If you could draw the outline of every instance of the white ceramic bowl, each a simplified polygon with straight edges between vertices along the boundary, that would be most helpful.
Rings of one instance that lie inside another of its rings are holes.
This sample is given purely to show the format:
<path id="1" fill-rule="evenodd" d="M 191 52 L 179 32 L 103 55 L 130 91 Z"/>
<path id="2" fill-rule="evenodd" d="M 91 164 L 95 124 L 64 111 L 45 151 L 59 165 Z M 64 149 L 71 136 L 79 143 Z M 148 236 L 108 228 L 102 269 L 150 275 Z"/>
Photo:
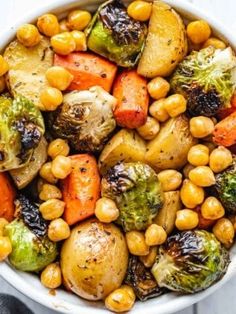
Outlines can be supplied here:
<path id="1" fill-rule="evenodd" d="M 34 275 L 18 271 L 14 269 L 7 263 L 0 263 L 0 275 L 14 287 L 27 296 L 47 307 L 62 313 L 79 314 L 98 314 L 111 313 L 106 310 L 101 302 L 88 302 L 81 299 L 75 295 L 58 289 L 55 296 L 50 295 L 47 289 L 42 286 L 38 277 Z M 197 302 L 206 297 L 225 284 L 236 272 L 236 245 L 231 251 L 231 263 L 226 274 L 223 279 L 205 291 L 193 295 L 179 296 L 173 293 L 166 294 L 158 298 L 149 300 L 144 303 L 137 302 L 133 309 L 130 313 L 141 314 L 170 314 L 189 306 Z M 9 30 L 4 33 L 0 34 L 0 47 L 3 49 L 6 44 L 15 36 L 15 32 L 18 26 L 26 22 L 34 22 L 39 15 L 48 12 L 54 12 L 63 18 L 67 11 L 73 8 L 78 7 L 92 11 L 96 9 L 97 5 L 104 1 L 98 0 L 58 0 L 51 4 L 42 4 L 41 8 L 33 11 L 22 19 L 14 23 Z M 213 18 L 202 12 L 195 7 L 183 0 L 165 0 L 173 7 L 184 17 L 189 20 L 201 18 L 207 20 L 216 34 L 228 42 L 232 47 L 236 48 L 236 37 L 220 23 Z"/>

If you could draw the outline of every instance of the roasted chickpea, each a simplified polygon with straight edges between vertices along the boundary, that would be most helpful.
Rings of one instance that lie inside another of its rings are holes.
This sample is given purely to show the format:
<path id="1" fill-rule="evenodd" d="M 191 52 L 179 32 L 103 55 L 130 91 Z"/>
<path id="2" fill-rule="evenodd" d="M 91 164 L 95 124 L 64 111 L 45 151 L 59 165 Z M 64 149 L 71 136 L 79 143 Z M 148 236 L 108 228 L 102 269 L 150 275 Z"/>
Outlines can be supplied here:
<path id="1" fill-rule="evenodd" d="M 195 228 L 198 226 L 199 220 L 198 214 L 194 210 L 188 209 L 183 209 L 178 211 L 177 211 L 176 215 L 175 226 L 176 226 L 178 230 L 190 230 Z"/>
<path id="2" fill-rule="evenodd" d="M 161 183 L 163 191 L 167 192 L 168 191 L 173 191 L 177 189 L 178 189 L 182 182 L 182 174 L 176 170 L 168 169 L 169 170 L 164 170 L 158 173 L 158 178 Z"/>
<path id="3" fill-rule="evenodd" d="M 215 178 L 214 174 L 210 167 L 206 166 L 198 166 L 190 171 L 189 174 L 189 179 L 195 184 L 202 187 L 208 187 L 214 185 L 216 181 Z"/>
<path id="4" fill-rule="evenodd" d="M 158 133 L 160 129 L 160 125 L 158 121 L 157 120 L 153 118 L 148 116 L 145 124 L 137 129 L 138 132 L 142 138 L 146 140 L 150 140 L 154 138 Z"/>
<path id="5" fill-rule="evenodd" d="M 62 194 L 59 188 L 54 185 L 49 184 L 45 183 L 47 184 L 43 184 L 42 189 L 39 195 L 39 198 L 44 201 L 51 199 L 60 199 L 62 198 Z"/>
<path id="6" fill-rule="evenodd" d="M 59 66 L 53 66 L 47 70 L 45 75 L 46 75 L 47 80 L 51 86 L 60 90 L 63 91 L 67 89 L 71 83 L 73 79 L 73 75 L 68 71 L 64 68 Z"/>
<path id="7" fill-rule="evenodd" d="M 140 261 L 144 264 L 144 266 L 148 268 L 152 267 L 155 262 L 157 254 L 157 246 L 152 246 L 150 249 L 149 254 L 145 256 L 141 256 L 139 257 Z"/>
<path id="8" fill-rule="evenodd" d="M 211 134 L 214 130 L 214 125 L 213 121 L 209 118 L 204 116 L 197 116 L 199 117 L 194 117 L 190 119 L 190 131 L 193 137 L 198 138 L 202 138 L 206 137 Z"/>
<path id="9" fill-rule="evenodd" d="M 190 22 L 187 27 L 187 35 L 192 42 L 196 44 L 199 44 L 204 42 L 210 37 L 211 33 L 211 29 L 209 25 L 206 21 L 202 20 L 198 20 L 196 21 Z"/>
<path id="10" fill-rule="evenodd" d="M 64 211 L 65 206 L 65 202 L 62 201 L 57 199 L 50 199 L 44 202 L 45 203 L 40 204 L 39 210 L 45 220 L 53 220 L 58 218 L 61 217 Z"/>
<path id="11" fill-rule="evenodd" d="M 41 168 L 39 173 L 41 177 L 42 178 L 46 180 L 46 181 L 50 183 L 55 184 L 57 183 L 57 177 L 56 179 L 52 172 L 52 162 L 48 162 L 44 164 Z"/>
<path id="12" fill-rule="evenodd" d="M 59 30 L 60 34 L 62 32 L 69 32 L 70 31 L 67 25 L 67 21 L 68 20 L 64 19 L 60 21 L 59 24 Z"/>
<path id="13" fill-rule="evenodd" d="M 63 156 L 68 156 L 70 151 L 70 148 L 66 140 L 58 138 L 58 139 L 53 140 L 49 145 L 48 148 L 48 155 L 53 159 L 60 155 Z"/>
<path id="14" fill-rule="evenodd" d="M 129 16 L 136 20 L 141 21 L 148 21 L 151 15 L 152 8 L 152 4 L 145 1 L 136 0 L 138 1 L 134 1 L 128 6 L 127 11 Z"/>
<path id="15" fill-rule="evenodd" d="M 75 51 L 86 51 L 87 49 L 86 37 L 84 32 L 75 30 L 71 32 L 72 35 L 75 41 L 76 45 Z"/>
<path id="16" fill-rule="evenodd" d="M 67 55 L 72 52 L 76 49 L 76 43 L 74 39 L 74 38 L 70 32 L 63 32 L 58 34 L 57 34 L 52 37 L 51 38 L 51 45 L 54 51 L 59 54 L 63 55 Z"/>
<path id="17" fill-rule="evenodd" d="M 200 144 L 199 144 L 191 147 L 188 153 L 188 154 L 187 158 L 189 163 L 194 166 L 204 166 L 208 164 L 209 160 L 209 149 L 207 146 Z"/>
<path id="18" fill-rule="evenodd" d="M 51 241 L 56 242 L 61 241 L 67 239 L 70 235 L 70 229 L 68 224 L 61 218 L 58 218 L 51 221 L 48 228 L 48 236 Z"/>
<path id="19" fill-rule="evenodd" d="M 114 201 L 108 198 L 104 197 L 102 197 L 96 202 L 95 213 L 96 217 L 102 222 L 107 223 L 109 223 L 116 220 L 119 216 L 119 211 Z"/>
<path id="20" fill-rule="evenodd" d="M 159 245 L 163 244 L 165 242 L 167 238 L 167 234 L 163 227 L 156 224 L 151 224 L 147 229 L 145 233 L 145 241 L 148 246 L 152 246 Z"/>
<path id="21" fill-rule="evenodd" d="M 9 70 L 9 66 L 7 62 L 3 57 L 4 56 L 0 55 L 0 76 L 2 76 Z M 3 78 L 4 83 L 3 81 L 1 85 L 4 86 L 2 87 L 4 91 L 5 85 L 5 81 Z"/>
<path id="22" fill-rule="evenodd" d="M 0 218 L 0 236 L 3 236 L 4 234 L 4 230 L 5 226 L 9 223 L 5 218 Z"/>
<path id="23" fill-rule="evenodd" d="M 60 104 L 61 104 L 63 100 L 63 96 L 60 90 L 56 88 L 52 87 L 46 87 L 45 89 L 41 91 L 40 98 L 40 100 L 44 108 L 44 110 L 49 111 L 55 111 Z"/>
<path id="24" fill-rule="evenodd" d="M 164 106 L 165 101 L 164 97 L 163 99 L 158 100 L 152 103 L 152 104 L 149 108 L 149 112 L 151 116 L 152 116 L 156 119 L 161 122 L 164 122 L 170 118 L 170 117 L 166 110 Z"/>
<path id="25" fill-rule="evenodd" d="M 222 205 L 218 199 L 214 197 L 210 196 L 211 197 L 206 198 L 204 202 L 201 206 L 201 213 L 203 217 L 203 218 L 207 219 L 216 220 L 224 216 L 225 212 L 225 211 Z"/>
<path id="26" fill-rule="evenodd" d="M 149 246 L 146 244 L 144 235 L 142 232 L 136 231 L 130 231 L 126 233 L 126 239 L 128 248 L 131 254 L 139 256 L 144 256 L 148 254 L 149 252 Z"/>
<path id="27" fill-rule="evenodd" d="M 111 311 L 119 313 L 120 312 L 124 312 L 128 311 L 133 307 L 135 300 L 135 296 L 134 292 L 133 295 L 130 290 L 131 289 L 133 289 L 131 287 L 127 288 L 123 288 L 125 287 L 123 286 L 113 291 L 112 293 L 107 296 L 105 300 L 105 307 Z"/>
<path id="28" fill-rule="evenodd" d="M 12 251 L 12 247 L 11 242 L 9 238 L 4 236 L 0 236 L 0 261 L 1 261 L 5 260 Z"/>
<path id="29" fill-rule="evenodd" d="M 165 98 L 168 93 L 170 89 L 170 85 L 164 78 L 160 77 L 156 77 L 149 82 L 147 86 L 148 90 L 149 93 L 152 98 L 157 100 L 163 98 Z"/>
<path id="30" fill-rule="evenodd" d="M 228 248 L 233 244 L 235 233 L 234 227 L 232 223 L 229 219 L 225 218 L 220 218 L 216 223 L 213 228 L 213 232 L 217 239 Z"/>
<path id="31" fill-rule="evenodd" d="M 31 24 L 25 24 L 21 26 L 20 26 L 16 34 L 17 38 L 21 44 L 25 46 L 26 47 L 32 47 L 36 45 L 40 42 L 41 37 L 38 31 L 37 27 Z"/>
<path id="32" fill-rule="evenodd" d="M 176 117 L 182 113 L 184 113 L 186 110 L 187 106 L 187 102 L 185 98 L 180 94 L 173 94 L 165 99 L 164 103 L 164 107 L 170 117 Z"/>
<path id="33" fill-rule="evenodd" d="M 201 204 L 204 200 L 204 192 L 203 188 L 196 185 L 194 183 L 187 179 L 185 179 L 181 188 L 180 193 L 181 199 L 183 204 L 188 208 L 195 208 L 196 206 Z"/>
<path id="34" fill-rule="evenodd" d="M 70 158 L 69 157 L 61 156 L 57 156 L 52 162 L 52 173 L 56 178 L 60 179 L 64 179 L 71 173 L 72 169 L 72 163 Z"/>
<path id="35" fill-rule="evenodd" d="M 183 169 L 183 173 L 185 178 L 189 178 L 189 173 L 193 168 L 194 170 L 194 166 L 189 163 L 187 163 Z"/>
<path id="36" fill-rule="evenodd" d="M 202 48 L 205 48 L 211 46 L 215 48 L 216 49 L 224 49 L 226 48 L 226 44 L 221 40 L 217 38 L 213 37 L 211 37 L 205 41 Z"/>
<path id="37" fill-rule="evenodd" d="M 78 10 L 74 10 L 68 15 L 68 19 L 67 26 L 72 30 L 76 30 L 81 31 L 86 28 L 89 23 L 91 20 L 91 15 L 88 11 Z"/>
<path id="38" fill-rule="evenodd" d="M 47 265 L 45 269 L 42 272 L 40 277 L 41 281 L 42 284 L 47 288 L 51 289 L 55 289 L 59 287 L 62 283 L 62 277 L 61 270 L 58 264 L 56 263 L 52 263 L 48 265 Z"/>
<path id="39" fill-rule="evenodd" d="M 217 147 L 219 148 L 214 149 L 210 155 L 210 157 L 209 164 L 211 169 L 216 173 L 218 173 L 224 170 L 229 167 L 232 163 L 233 159 L 232 157 L 232 153 L 226 148 L 222 146 Z"/>
<path id="40" fill-rule="evenodd" d="M 40 32 L 45 35 L 49 37 L 53 36 L 59 33 L 60 29 L 59 23 L 57 17 L 53 14 L 48 13 L 39 17 L 37 21 L 37 26 Z"/>
<path id="41" fill-rule="evenodd" d="M 6 86 L 6 84 L 4 76 L 0 76 L 0 93 L 1 93 L 5 90 Z"/>

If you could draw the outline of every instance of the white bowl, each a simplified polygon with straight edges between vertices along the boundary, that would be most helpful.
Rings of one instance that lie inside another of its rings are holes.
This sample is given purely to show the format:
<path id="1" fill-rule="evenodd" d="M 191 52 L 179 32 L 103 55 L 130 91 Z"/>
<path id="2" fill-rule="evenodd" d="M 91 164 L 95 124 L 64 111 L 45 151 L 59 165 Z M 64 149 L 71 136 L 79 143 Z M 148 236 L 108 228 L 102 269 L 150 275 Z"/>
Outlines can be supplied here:
<path id="1" fill-rule="evenodd" d="M 0 275 L 15 288 L 35 301 L 47 307 L 62 313 L 100 314 L 109 313 L 101 302 L 88 302 L 81 299 L 75 295 L 58 289 L 55 296 L 50 295 L 47 289 L 42 286 L 38 277 L 34 275 L 18 271 L 14 269 L 7 263 L 0 263 Z M 236 245 L 231 251 L 231 263 L 226 274 L 223 279 L 208 289 L 202 292 L 193 295 L 179 296 L 173 293 L 169 293 L 159 297 L 146 301 L 145 303 L 137 302 L 131 312 L 135 314 L 164 314 L 169 314 L 187 307 L 197 302 L 211 294 L 226 283 L 236 272 Z M 104 2 L 100 0 L 58 0 L 51 4 L 44 5 L 42 0 L 42 8 L 33 11 L 22 19 L 18 21 L 7 31 L 0 35 L 0 47 L 4 48 L 7 44 L 15 35 L 16 30 L 18 26 L 26 22 L 34 22 L 39 15 L 48 12 L 53 12 L 63 17 L 67 11 L 78 6 L 91 11 L 95 10 L 98 4 Z M 220 23 L 213 18 L 202 12 L 195 7 L 183 0 L 167 0 L 165 1 L 175 8 L 181 15 L 187 19 L 203 19 L 207 20 L 216 34 L 228 42 L 234 48 L 236 48 L 236 37 Z"/>

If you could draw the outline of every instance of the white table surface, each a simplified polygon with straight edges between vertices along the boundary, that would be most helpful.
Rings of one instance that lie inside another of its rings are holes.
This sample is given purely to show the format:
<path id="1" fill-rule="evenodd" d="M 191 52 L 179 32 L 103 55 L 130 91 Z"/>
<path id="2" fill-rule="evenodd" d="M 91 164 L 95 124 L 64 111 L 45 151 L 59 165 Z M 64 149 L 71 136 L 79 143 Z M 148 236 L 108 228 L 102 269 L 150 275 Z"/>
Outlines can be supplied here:
<path id="1" fill-rule="evenodd" d="M 230 282 L 215 293 L 203 301 L 176 314 L 236 314 L 236 277 L 230 281 Z M 8 24 L 9 26 L 15 18 L 19 18 L 19 16 L 37 7 L 47 3 L 50 1 L 52 2 L 56 0 L 0 0 L 0 29 L 6 28 Z M 236 0 L 185 0 L 191 2 L 209 12 L 209 14 L 214 14 L 218 19 L 222 21 L 232 30 L 236 31 L 236 22 L 235 18 L 236 6 Z M 0 293 L 8 293 L 16 296 L 28 305 L 35 314 L 57 314 L 54 311 L 47 309 L 31 300 L 26 296 L 24 296 L 12 287 L 2 279 L 0 277 Z M 30 296 L 30 292 L 29 290 L 28 296 Z M 15 313 L 17 314 L 17 308 Z M 156 313 L 158 314 L 158 308 Z"/>

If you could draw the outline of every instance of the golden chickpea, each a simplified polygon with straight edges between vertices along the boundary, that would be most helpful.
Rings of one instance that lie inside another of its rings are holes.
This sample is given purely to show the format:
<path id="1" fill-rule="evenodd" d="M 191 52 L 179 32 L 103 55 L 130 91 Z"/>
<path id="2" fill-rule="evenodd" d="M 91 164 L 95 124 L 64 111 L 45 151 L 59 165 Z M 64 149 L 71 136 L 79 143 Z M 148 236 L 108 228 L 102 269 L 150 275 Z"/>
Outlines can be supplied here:
<path id="1" fill-rule="evenodd" d="M 188 208 L 195 208 L 196 206 L 201 204 L 204 200 L 204 190 L 203 188 L 196 185 L 194 183 L 187 179 L 185 179 L 181 188 L 180 193 L 181 199 L 183 204 Z"/>
<path id="2" fill-rule="evenodd" d="M 219 148 L 214 149 L 210 155 L 210 157 L 209 164 L 211 169 L 216 173 L 218 173 L 224 170 L 229 167 L 232 163 L 233 159 L 232 157 L 232 153 L 226 148 L 222 146 L 217 147 Z"/>
<path id="3" fill-rule="evenodd" d="M 157 100 L 163 98 L 165 98 L 168 93 L 170 89 L 170 85 L 164 78 L 160 77 L 156 77 L 149 82 L 147 86 L 148 90 L 149 93 L 152 98 Z"/>
<path id="4" fill-rule="evenodd" d="M 148 246 L 152 246 L 159 245 L 163 244 L 165 242 L 167 238 L 167 234 L 163 227 L 156 224 L 151 224 L 147 229 L 145 233 L 145 241 Z"/>
<path id="5" fill-rule="evenodd" d="M 213 121 L 209 118 L 204 116 L 197 116 L 199 117 L 194 117 L 190 119 L 190 131 L 193 137 L 198 138 L 203 138 L 211 134 L 214 130 L 214 125 Z"/>
<path id="6" fill-rule="evenodd" d="M 195 228 L 198 226 L 199 220 L 198 213 L 190 209 L 184 209 L 177 211 L 176 215 L 175 226 L 176 226 L 178 230 L 190 230 Z"/>
<path id="7" fill-rule="evenodd" d="M 208 164 L 209 158 L 209 149 L 207 146 L 200 144 L 199 144 L 191 147 L 188 153 L 188 154 L 187 158 L 189 163 L 194 166 L 204 166 Z"/>
<path id="8" fill-rule="evenodd" d="M 96 202 L 95 213 L 96 217 L 102 222 L 105 223 L 109 223 L 116 220 L 119 216 L 119 211 L 114 201 L 108 198 L 104 197 L 102 197 Z"/>
<path id="9" fill-rule="evenodd" d="M 63 32 L 61 33 L 60 33 L 51 37 L 51 45 L 54 51 L 55 52 L 62 55 L 67 55 L 74 51 L 76 48 L 76 44 L 74 38 L 70 32 Z"/>
<path id="10" fill-rule="evenodd" d="M 164 122 L 170 118 L 170 117 L 166 110 L 164 106 L 165 100 L 166 99 L 161 99 L 152 103 L 152 104 L 149 108 L 149 112 L 151 116 L 152 116 L 156 119 L 161 122 Z"/>
<path id="11" fill-rule="evenodd" d="M 59 30 L 60 34 L 62 32 L 69 32 L 70 31 L 68 27 L 67 26 L 67 21 L 68 20 L 64 19 L 60 21 L 59 24 Z"/>
<path id="12" fill-rule="evenodd" d="M 203 218 L 207 219 L 216 220 L 224 216 L 225 212 L 225 211 L 222 205 L 218 199 L 214 197 L 210 196 L 211 197 L 206 198 L 204 202 L 201 206 L 201 213 L 203 217 Z"/>
<path id="13" fill-rule="evenodd" d="M 135 301 L 135 297 L 134 293 L 133 296 L 129 290 L 123 287 L 120 288 L 115 290 L 107 296 L 105 300 L 105 304 L 106 308 L 113 312 L 117 312 L 117 313 L 121 312 L 125 312 L 130 310 L 133 306 Z"/>
<path id="14" fill-rule="evenodd" d="M 204 43 L 202 48 L 205 48 L 211 46 L 215 48 L 216 49 L 224 49 L 226 48 L 226 44 L 221 40 L 217 38 L 211 37 L 204 42 L 206 43 Z"/>
<path id="15" fill-rule="evenodd" d="M 173 191 L 177 189 L 178 189 L 182 182 L 182 174 L 176 170 L 168 169 L 169 170 L 164 170 L 158 173 L 158 178 L 161 183 L 163 191 L 165 192 L 169 191 Z"/>
<path id="16" fill-rule="evenodd" d="M 12 251 L 12 247 L 11 242 L 9 238 L 4 236 L 0 236 L 0 261 L 1 261 L 5 260 Z"/>
<path id="17" fill-rule="evenodd" d="M 149 246 L 146 244 L 144 235 L 142 232 L 136 231 L 130 231 L 126 233 L 126 239 L 128 248 L 131 254 L 139 256 L 144 256 L 148 254 L 149 252 Z"/>
<path id="18" fill-rule="evenodd" d="M 206 21 L 202 20 L 198 20 L 196 21 L 190 22 L 187 27 L 187 35 L 192 42 L 196 44 L 202 43 L 204 42 L 210 37 L 211 33 L 211 29 L 209 25 Z"/>
<path id="19" fill-rule="evenodd" d="M 40 42 L 41 38 L 41 37 L 38 31 L 37 27 L 31 24 L 24 24 L 18 29 L 16 35 L 19 42 L 26 47 L 32 47 L 36 45 Z"/>
<path id="20" fill-rule="evenodd" d="M 72 35 L 75 41 L 76 45 L 75 51 L 86 51 L 87 49 L 86 37 L 84 32 L 75 30 L 71 32 Z"/>
<path id="21" fill-rule="evenodd" d="M 193 168 L 194 170 L 194 166 L 189 163 L 187 163 L 183 169 L 183 173 L 185 178 L 189 178 L 189 173 Z"/>
<path id="22" fill-rule="evenodd" d="M 7 62 L 3 57 L 4 56 L 0 55 L 0 76 L 2 76 L 9 70 L 9 66 Z M 2 86 L 4 87 L 3 89 L 4 91 L 5 85 L 5 80 L 3 79 L 4 82 L 2 82 Z"/>
<path id="23" fill-rule="evenodd" d="M 85 29 L 91 20 L 91 15 L 88 11 L 78 10 L 73 10 L 68 16 L 68 20 L 67 24 L 68 28 L 72 30 L 76 30 L 81 31 Z"/>
<path id="24" fill-rule="evenodd" d="M 141 21 L 148 21 L 151 15 L 152 8 L 152 4 L 145 1 L 135 0 L 137 1 L 134 1 L 128 6 L 127 11 L 129 16 L 136 20 Z"/>
<path id="25" fill-rule="evenodd" d="M 70 148 L 66 140 L 58 138 L 58 139 L 53 140 L 49 145 L 48 148 L 48 155 L 53 159 L 60 155 L 63 156 L 68 156 L 70 151 Z"/>
<path id="26" fill-rule="evenodd" d="M 0 236 L 3 236 L 4 234 L 4 230 L 5 226 L 9 223 L 5 218 L 0 218 Z"/>
<path id="27" fill-rule="evenodd" d="M 73 75 L 68 71 L 64 68 L 59 66 L 53 66 L 47 70 L 45 75 L 46 75 L 47 80 L 51 86 L 58 89 L 59 90 L 63 91 L 67 89 L 71 83 L 73 79 Z"/>
<path id="28" fill-rule="evenodd" d="M 70 228 L 68 224 L 61 218 L 58 218 L 51 221 L 48 228 L 48 236 L 51 241 L 56 242 L 61 241 L 67 239 L 70 235 Z"/>
<path id="29" fill-rule="evenodd" d="M 182 113 L 184 113 L 186 110 L 187 106 L 187 102 L 185 98 L 180 94 L 173 94 L 165 99 L 164 103 L 164 107 L 170 117 L 176 117 Z"/>
<path id="30" fill-rule="evenodd" d="M 145 256 L 141 256 L 139 257 L 140 261 L 144 264 L 144 266 L 148 268 L 152 267 L 155 262 L 157 254 L 157 246 L 152 246 L 150 249 L 150 250 L 149 254 Z"/>
<path id="31" fill-rule="evenodd" d="M 42 186 L 42 189 L 39 195 L 39 198 L 44 201 L 46 201 L 50 199 L 60 199 L 62 198 L 62 194 L 59 188 L 54 185 L 48 184 L 47 183 Z"/>
<path id="32" fill-rule="evenodd" d="M 41 168 L 39 173 L 41 177 L 41 178 L 45 179 L 48 182 L 54 184 L 56 184 L 58 180 L 55 177 L 52 172 L 52 162 L 48 162 L 44 164 Z"/>
<path id="33" fill-rule="evenodd" d="M 60 90 L 53 87 L 46 87 L 45 89 L 41 91 L 40 98 L 40 100 L 43 106 L 46 111 L 55 111 L 60 104 L 61 104 L 63 100 L 63 96 Z"/>
<path id="34" fill-rule="evenodd" d="M 126 284 L 122 285 L 121 286 L 121 287 L 119 288 L 124 289 L 129 293 L 130 297 L 136 299 L 136 296 L 132 287 L 128 285 L 124 285 Z"/>
<path id="35" fill-rule="evenodd" d="M 206 166 L 198 166 L 190 171 L 189 174 L 189 179 L 195 184 L 202 187 L 208 187 L 214 185 L 216 181 L 215 178 L 214 174 L 210 167 Z"/>
<path id="36" fill-rule="evenodd" d="M 45 203 L 40 204 L 39 210 L 45 220 L 53 220 L 58 218 L 61 217 L 64 211 L 65 206 L 65 202 L 62 201 L 57 199 L 50 199 L 44 202 Z"/>
<path id="37" fill-rule="evenodd" d="M 42 284 L 47 288 L 51 289 L 55 289 L 59 287 L 62 283 L 62 277 L 61 270 L 58 264 L 56 263 L 52 263 L 48 265 L 47 265 L 45 269 L 42 272 L 40 278 Z"/>
<path id="38" fill-rule="evenodd" d="M 153 118 L 148 116 L 145 124 L 137 129 L 138 132 L 143 139 L 147 140 L 151 140 L 157 135 L 160 130 L 160 124 L 157 120 Z"/>
<path id="39" fill-rule="evenodd" d="M 49 37 L 51 37 L 59 33 L 60 29 L 59 23 L 57 17 L 53 14 L 48 13 L 39 17 L 37 21 L 37 26 L 40 32 L 45 35 Z"/>
<path id="40" fill-rule="evenodd" d="M 4 76 L 0 76 L 0 93 L 1 93 L 5 90 L 6 86 L 6 84 Z"/>
<path id="41" fill-rule="evenodd" d="M 52 173 L 56 178 L 60 179 L 64 179 L 71 173 L 72 169 L 72 163 L 70 158 L 69 157 L 61 156 L 57 156 L 52 162 Z"/>
<path id="42" fill-rule="evenodd" d="M 218 220 L 217 221 L 213 228 L 213 232 L 217 239 L 228 248 L 233 244 L 235 233 L 234 227 L 232 223 L 229 219 L 225 218 L 222 218 Z"/>

